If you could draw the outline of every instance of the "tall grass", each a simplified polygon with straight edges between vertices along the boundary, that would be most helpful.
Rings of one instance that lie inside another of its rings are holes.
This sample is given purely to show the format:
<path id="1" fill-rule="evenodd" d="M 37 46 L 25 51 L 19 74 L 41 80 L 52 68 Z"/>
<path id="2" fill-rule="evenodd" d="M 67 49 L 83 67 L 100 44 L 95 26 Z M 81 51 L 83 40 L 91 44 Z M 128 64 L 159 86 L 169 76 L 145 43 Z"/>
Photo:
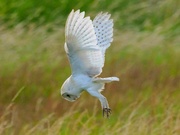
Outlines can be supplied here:
<path id="1" fill-rule="evenodd" d="M 59 93 L 59 90 L 63 82 L 70 74 L 69 64 L 63 49 L 63 30 L 50 33 L 41 28 L 29 31 L 17 28 L 12 30 L 3 30 L 3 34 L 1 38 L 1 48 L 2 52 L 0 56 L 1 60 L 0 71 L 1 69 L 0 86 L 1 93 L 0 97 L 1 115 L 0 130 L 2 134 L 72 134 L 104 134 L 153 134 L 178 134 L 180 121 L 179 116 L 179 110 L 180 80 L 180 65 L 179 61 L 180 55 L 180 49 L 177 42 L 178 37 L 165 40 L 165 36 L 159 33 L 154 35 L 150 31 L 149 33 L 126 31 L 115 32 L 115 38 L 111 48 L 107 49 L 106 61 L 102 76 L 107 76 L 116 75 L 122 80 L 118 83 L 112 83 L 107 85 L 103 93 L 109 101 L 110 106 L 112 110 L 112 115 L 110 119 L 103 119 L 99 102 L 95 99 L 86 93 L 82 94 L 81 98 L 74 103 L 70 103 L 62 99 Z M 17 94 L 18 90 L 22 91 Z"/>
<path id="2" fill-rule="evenodd" d="M 1 121 L 0 130 L 2 134 L 23 134 L 21 135 L 42 134 L 55 135 L 62 134 L 60 135 L 77 134 L 89 135 L 98 134 L 116 134 L 129 135 L 133 134 L 137 135 L 141 134 L 146 135 L 157 135 L 161 134 L 166 135 L 178 135 L 179 131 L 180 118 L 178 100 L 174 100 L 179 98 L 179 91 L 173 92 L 169 92 L 169 90 L 165 90 L 160 94 L 154 91 L 150 90 L 150 93 L 146 94 L 147 90 L 144 91 L 137 94 L 137 92 L 131 91 L 131 93 L 121 93 L 124 97 L 120 96 L 121 98 L 119 101 L 117 95 L 113 102 L 112 102 L 113 98 L 111 99 L 110 103 L 114 103 L 112 115 L 110 119 L 104 119 L 101 115 L 100 111 L 98 111 L 99 105 L 97 101 L 89 100 L 87 101 L 91 101 L 91 108 L 86 106 L 87 102 L 82 101 L 73 105 L 66 107 L 66 112 L 61 115 L 57 115 L 56 113 L 52 112 L 44 116 L 37 121 L 31 122 L 23 122 L 23 126 L 19 127 L 19 119 L 23 120 L 21 115 L 17 114 L 21 111 L 14 104 L 10 104 L 5 111 L 5 112 L 1 117 Z M 33 112 L 38 113 L 42 114 L 45 113 L 41 110 Z M 27 116 L 32 118 L 31 114 L 26 112 Z M 81 100 L 85 100 L 88 98 L 81 98 Z M 62 105 L 58 107 L 62 110 Z M 111 94 L 112 97 L 115 94 Z"/>

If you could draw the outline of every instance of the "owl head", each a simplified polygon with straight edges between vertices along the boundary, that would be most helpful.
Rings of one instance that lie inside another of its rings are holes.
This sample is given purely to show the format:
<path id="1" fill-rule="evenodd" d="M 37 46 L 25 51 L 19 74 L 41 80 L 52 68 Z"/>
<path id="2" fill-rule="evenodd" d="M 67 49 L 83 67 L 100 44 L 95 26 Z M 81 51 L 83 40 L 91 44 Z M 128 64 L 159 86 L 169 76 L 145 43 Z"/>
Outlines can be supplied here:
<path id="1" fill-rule="evenodd" d="M 71 102 L 74 102 L 76 99 L 80 97 L 79 87 L 78 89 L 75 85 L 74 86 L 72 81 L 70 76 L 63 84 L 61 88 L 61 94 L 63 98 Z"/>

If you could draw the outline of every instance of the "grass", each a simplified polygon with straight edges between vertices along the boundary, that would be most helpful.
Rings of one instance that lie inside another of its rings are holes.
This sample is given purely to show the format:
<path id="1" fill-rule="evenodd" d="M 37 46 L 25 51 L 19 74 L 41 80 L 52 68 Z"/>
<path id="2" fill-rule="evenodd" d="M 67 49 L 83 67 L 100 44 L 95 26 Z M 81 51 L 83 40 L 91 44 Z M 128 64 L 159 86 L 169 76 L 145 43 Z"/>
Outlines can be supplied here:
<path id="1" fill-rule="evenodd" d="M 115 39 L 111 47 L 107 52 L 106 57 L 106 62 L 102 76 L 107 76 L 116 75 L 122 80 L 118 83 L 111 83 L 106 86 L 106 90 L 102 93 L 107 97 L 113 112 L 110 119 L 103 119 L 99 101 L 84 92 L 80 99 L 74 103 L 70 103 L 61 98 L 59 91 L 62 83 L 70 74 L 69 64 L 63 49 L 63 30 L 59 30 L 51 33 L 47 32 L 42 28 L 29 31 L 22 31 L 21 27 L 11 30 L 3 30 L 3 34 L 1 40 L 1 49 L 3 53 L 1 56 L 2 61 L 1 66 L 1 77 L 0 79 L 2 92 L 0 96 L 1 106 L 1 111 L 0 130 L 2 134 L 72 134 L 107 134 L 151 134 L 155 135 L 162 134 L 178 134 L 179 130 L 180 119 L 179 112 L 180 108 L 179 103 L 180 88 L 179 84 L 180 78 L 180 73 L 179 69 L 180 65 L 178 61 L 180 57 L 180 49 L 176 42 L 178 37 L 165 41 L 164 35 L 160 34 L 155 36 L 157 40 L 152 40 L 154 37 L 151 32 L 147 33 L 139 32 L 125 31 L 115 32 Z M 135 35 L 132 41 L 126 40 Z M 154 44 L 146 43 L 150 40 Z M 123 32 L 123 37 L 118 34 Z"/>
<path id="2" fill-rule="evenodd" d="M 5 135 L 42 135 L 59 135 L 78 134 L 89 135 L 99 134 L 128 135 L 157 135 L 161 134 L 166 135 L 177 135 L 180 131 L 180 107 L 179 103 L 180 93 L 180 60 L 179 17 L 178 1 L 167 0 L 150 3 L 138 0 L 132 1 L 100 1 L 100 3 L 85 1 L 76 5 L 68 3 L 71 1 L 64 1 L 64 7 L 59 5 L 59 0 L 56 4 L 45 1 L 42 5 L 35 1 L 27 2 L 20 0 L 18 3 L 12 0 L 8 5 L 6 1 L 0 0 L 0 21 L 2 24 L 0 28 L 0 93 L 0 134 Z M 108 84 L 103 92 L 109 102 L 112 112 L 110 119 L 106 119 L 102 117 L 102 112 L 99 101 L 85 92 L 82 95 L 76 102 L 72 103 L 64 100 L 60 95 L 59 90 L 63 82 L 71 73 L 68 61 L 63 47 L 64 43 L 64 25 L 67 15 L 72 8 L 80 8 L 88 12 L 86 13 L 93 16 L 98 12 L 105 9 L 111 13 L 115 23 L 114 29 L 114 40 L 111 47 L 107 50 L 105 66 L 103 69 L 102 77 L 113 76 L 118 76 L 121 81 Z M 29 11 L 37 13 L 27 17 Z M 48 10 L 53 10 L 52 14 Z"/>
<path id="3" fill-rule="evenodd" d="M 37 26 L 40 26 L 50 24 L 54 24 L 52 25 L 48 25 L 49 29 L 52 30 L 54 25 L 59 26 L 64 26 L 66 18 L 69 13 L 72 9 L 80 9 L 83 11 L 85 11 L 93 16 L 101 11 L 108 12 L 112 13 L 116 27 L 122 29 L 129 29 L 153 31 L 155 27 L 160 26 L 167 24 L 167 20 L 172 19 L 179 19 L 179 7 L 178 9 L 179 1 L 177 0 L 162 0 L 154 1 L 132 0 L 134 1 L 128 0 L 111 0 L 113 1 L 105 0 L 93 1 L 89 0 L 79 1 L 81 0 L 76 0 L 76 2 L 72 2 L 71 0 L 61 0 L 54 1 L 44 0 L 43 3 L 36 0 L 20 0 L 17 2 L 14 0 L 0 0 L 0 22 L 11 28 L 11 27 L 15 27 L 20 23 L 26 28 L 34 24 Z M 179 24 L 178 22 L 172 24 L 170 29 L 176 31 L 176 27 L 177 29 Z"/>

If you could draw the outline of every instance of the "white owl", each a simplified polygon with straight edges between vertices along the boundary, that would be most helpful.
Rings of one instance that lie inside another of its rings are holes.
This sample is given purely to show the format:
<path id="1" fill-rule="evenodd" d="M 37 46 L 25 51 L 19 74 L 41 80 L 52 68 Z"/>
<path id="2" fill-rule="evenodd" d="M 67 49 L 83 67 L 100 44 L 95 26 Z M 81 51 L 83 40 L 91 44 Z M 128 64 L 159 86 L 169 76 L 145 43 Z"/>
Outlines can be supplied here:
<path id="1" fill-rule="evenodd" d="M 105 59 L 105 53 L 106 49 L 110 46 L 110 44 L 113 40 L 112 35 L 113 37 L 113 21 L 110 17 L 110 14 L 106 13 L 99 13 L 93 21 L 88 17 L 84 17 L 85 11 L 80 13 L 80 9 L 76 11 L 72 10 L 68 17 L 66 24 L 65 31 L 65 43 L 64 47 L 70 62 L 72 74 L 63 84 L 61 88 L 61 95 L 67 100 L 72 102 L 79 98 L 81 93 L 84 91 L 86 91 L 91 95 L 99 99 L 101 103 L 103 111 L 103 116 L 109 117 L 111 110 L 109 107 L 107 99 L 101 94 L 102 89 L 103 90 L 105 83 L 108 83 L 112 81 L 119 81 L 119 78 L 115 77 L 102 78 L 96 77 L 101 74 Z"/>

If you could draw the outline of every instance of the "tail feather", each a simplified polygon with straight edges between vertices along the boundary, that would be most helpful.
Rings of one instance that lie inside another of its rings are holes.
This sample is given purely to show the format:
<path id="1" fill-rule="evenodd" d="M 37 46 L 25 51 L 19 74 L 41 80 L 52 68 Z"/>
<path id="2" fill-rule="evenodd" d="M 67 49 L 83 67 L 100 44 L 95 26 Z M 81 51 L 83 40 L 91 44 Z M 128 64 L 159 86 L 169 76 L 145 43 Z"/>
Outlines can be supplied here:
<path id="1" fill-rule="evenodd" d="M 93 82 L 100 83 L 109 83 L 113 81 L 119 81 L 119 78 L 115 77 L 109 77 L 105 78 L 95 78 L 94 77 Z"/>

